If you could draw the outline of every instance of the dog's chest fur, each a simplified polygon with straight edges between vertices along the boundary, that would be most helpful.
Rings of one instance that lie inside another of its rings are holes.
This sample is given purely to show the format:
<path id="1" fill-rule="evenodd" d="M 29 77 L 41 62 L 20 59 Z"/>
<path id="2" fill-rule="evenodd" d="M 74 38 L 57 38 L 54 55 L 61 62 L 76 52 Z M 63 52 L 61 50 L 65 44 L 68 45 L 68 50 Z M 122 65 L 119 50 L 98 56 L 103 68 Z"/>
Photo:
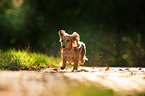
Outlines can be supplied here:
<path id="1" fill-rule="evenodd" d="M 62 50 L 62 53 L 63 57 L 67 62 L 68 63 L 73 63 L 76 58 L 79 58 L 79 48 L 78 50 L 75 46 L 75 48 L 73 48 L 69 50 Z"/>

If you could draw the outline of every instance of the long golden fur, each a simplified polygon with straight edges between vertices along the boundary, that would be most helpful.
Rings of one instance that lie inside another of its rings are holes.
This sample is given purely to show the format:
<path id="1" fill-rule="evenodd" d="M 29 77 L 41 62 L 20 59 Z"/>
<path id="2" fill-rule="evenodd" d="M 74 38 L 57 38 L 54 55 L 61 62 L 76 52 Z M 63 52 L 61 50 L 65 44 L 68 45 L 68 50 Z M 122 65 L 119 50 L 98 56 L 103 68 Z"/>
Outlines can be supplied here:
<path id="1" fill-rule="evenodd" d="M 71 71 L 77 70 L 79 65 L 80 64 L 84 64 L 85 60 L 87 60 L 86 55 L 85 57 L 86 51 L 86 47 L 84 43 L 82 42 L 80 42 L 80 38 L 78 33 L 74 32 L 73 34 L 69 35 L 69 34 L 64 31 L 66 30 L 61 30 L 57 33 L 59 33 L 60 41 L 62 49 L 61 52 L 62 61 L 61 64 L 61 69 L 65 69 L 66 65 L 66 63 L 70 63 L 74 64 L 73 70 Z"/>

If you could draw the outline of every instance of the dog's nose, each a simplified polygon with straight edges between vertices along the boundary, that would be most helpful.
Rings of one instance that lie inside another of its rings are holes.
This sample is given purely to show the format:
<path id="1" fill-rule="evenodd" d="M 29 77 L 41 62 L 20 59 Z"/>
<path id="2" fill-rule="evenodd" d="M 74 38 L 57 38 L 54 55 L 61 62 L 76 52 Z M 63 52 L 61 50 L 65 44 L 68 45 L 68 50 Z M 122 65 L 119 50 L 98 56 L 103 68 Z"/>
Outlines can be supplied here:
<path id="1" fill-rule="evenodd" d="M 65 48 L 65 45 L 63 45 L 62 48 Z"/>

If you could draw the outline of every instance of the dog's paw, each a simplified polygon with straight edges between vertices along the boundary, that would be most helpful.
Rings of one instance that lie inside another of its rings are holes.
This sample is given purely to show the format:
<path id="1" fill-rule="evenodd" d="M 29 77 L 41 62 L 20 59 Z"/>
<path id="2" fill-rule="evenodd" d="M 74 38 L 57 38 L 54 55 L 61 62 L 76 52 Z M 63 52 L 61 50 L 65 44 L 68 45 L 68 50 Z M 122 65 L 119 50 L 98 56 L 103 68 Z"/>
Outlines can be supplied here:
<path id="1" fill-rule="evenodd" d="M 79 70 L 75 69 L 74 69 L 70 72 L 81 72 Z"/>
<path id="2" fill-rule="evenodd" d="M 61 71 L 62 70 L 66 69 L 64 67 L 60 67 Z"/>
<path id="3" fill-rule="evenodd" d="M 73 70 L 70 72 L 77 72 L 77 70 Z"/>

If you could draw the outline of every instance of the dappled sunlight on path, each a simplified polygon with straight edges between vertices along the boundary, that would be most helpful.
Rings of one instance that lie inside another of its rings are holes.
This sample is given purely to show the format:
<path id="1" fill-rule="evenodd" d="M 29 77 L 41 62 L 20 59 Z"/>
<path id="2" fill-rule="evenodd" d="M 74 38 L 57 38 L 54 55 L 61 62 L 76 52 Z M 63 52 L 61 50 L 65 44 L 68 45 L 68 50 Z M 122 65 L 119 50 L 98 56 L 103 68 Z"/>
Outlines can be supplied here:
<path id="1" fill-rule="evenodd" d="M 136 68 L 132 69 L 126 69 L 128 70 L 116 68 L 108 68 L 110 69 L 104 68 L 98 68 L 82 67 L 80 72 L 72 72 L 69 70 L 60 70 L 56 72 L 55 68 L 55 72 L 51 72 L 52 69 L 47 69 L 47 72 L 43 70 L 43 71 L 36 72 L 38 71 L 0 71 L 0 96 L 56 96 L 56 94 L 59 96 L 68 96 L 69 92 L 74 90 L 75 87 L 80 88 L 79 86 L 84 86 L 79 89 L 77 89 L 79 93 L 79 90 L 87 90 L 83 88 L 85 88 L 89 89 L 90 88 L 94 88 L 90 90 L 96 90 L 96 88 L 101 88 L 104 90 L 112 89 L 114 93 L 110 93 L 113 94 L 120 94 L 124 95 L 131 94 L 145 94 L 145 73 L 143 67 L 141 70 Z M 93 91 L 94 96 L 99 91 Z M 111 91 L 102 91 L 105 92 L 113 92 Z M 82 93 L 86 91 L 81 91 Z M 90 87 L 90 86 L 94 86 L 95 87 Z M 75 95 L 78 96 L 80 95 Z"/>

